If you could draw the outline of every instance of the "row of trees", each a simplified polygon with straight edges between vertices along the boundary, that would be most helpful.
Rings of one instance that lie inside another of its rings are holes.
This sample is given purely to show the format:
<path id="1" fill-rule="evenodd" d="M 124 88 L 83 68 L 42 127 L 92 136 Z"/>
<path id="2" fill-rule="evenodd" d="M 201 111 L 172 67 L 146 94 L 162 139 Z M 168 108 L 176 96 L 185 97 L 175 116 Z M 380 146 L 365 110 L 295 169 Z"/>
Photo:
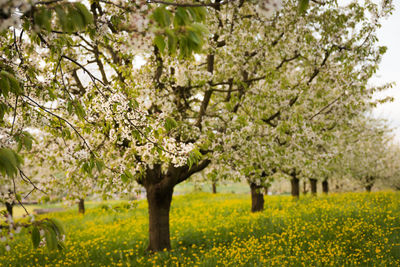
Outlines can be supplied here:
<path id="1" fill-rule="evenodd" d="M 82 204 L 87 194 L 102 193 L 105 197 L 140 186 L 145 188 L 149 205 L 149 251 L 170 250 L 169 213 L 174 187 L 204 169 L 213 168 L 214 178 L 247 179 L 252 191 L 253 211 L 262 210 L 263 197 L 260 190 L 271 183 L 276 173 L 284 173 L 291 179 L 293 196 L 299 195 L 299 178 L 325 179 L 346 169 L 356 176 L 366 178 L 365 173 L 348 163 L 363 157 L 362 151 L 375 151 L 374 146 L 384 149 L 379 142 L 386 142 L 384 134 L 363 116 L 376 103 L 371 100 L 373 94 L 390 86 L 372 87 L 368 85 L 386 49 L 377 45 L 376 31 L 382 19 L 393 11 L 392 1 L 384 1 L 380 6 L 369 1 L 340 4 L 335 1 L 243 1 L 113 1 L 91 0 L 89 4 L 63 1 L 7 1 L 0 3 L 1 19 L 13 24 L 1 32 L 1 134 L 0 169 L 5 190 L 1 200 L 6 203 L 22 202 L 24 185 L 35 191 L 45 186 L 46 192 L 66 191 L 69 197 L 78 198 Z M 24 172 L 22 157 L 41 173 L 44 167 L 46 174 L 32 176 Z M 350 146 L 361 137 L 371 141 L 371 145 L 355 142 L 359 146 L 355 151 Z M 367 173 L 373 179 L 382 174 L 377 168 L 376 173 Z M 138 66 L 138 58 L 143 58 L 143 64 Z"/>

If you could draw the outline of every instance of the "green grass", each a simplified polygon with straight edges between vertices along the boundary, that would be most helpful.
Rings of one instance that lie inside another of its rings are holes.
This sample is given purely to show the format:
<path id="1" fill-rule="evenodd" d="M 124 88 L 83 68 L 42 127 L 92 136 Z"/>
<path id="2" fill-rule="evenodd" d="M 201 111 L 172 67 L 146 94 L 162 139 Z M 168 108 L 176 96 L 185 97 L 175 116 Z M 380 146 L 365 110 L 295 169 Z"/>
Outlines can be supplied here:
<path id="1" fill-rule="evenodd" d="M 302 198 L 296 202 L 287 196 L 266 196 L 265 212 L 250 214 L 250 196 L 246 195 L 198 193 L 174 197 L 171 213 L 171 238 L 173 249 L 168 252 L 147 254 L 147 201 L 139 201 L 137 208 L 128 208 L 123 202 L 107 203 L 106 207 L 93 203 L 84 216 L 80 215 L 74 210 L 46 215 L 62 220 L 67 231 L 66 248 L 63 252 L 48 252 L 46 248 L 32 249 L 28 233 L 22 233 L 10 243 L 12 250 L 7 253 L 0 242 L 0 266 L 167 266 L 323 266 L 327 265 L 366 266 L 400 266 L 400 194 L 391 192 L 370 193 L 354 193 Z"/>
<path id="2" fill-rule="evenodd" d="M 212 183 L 195 183 L 189 180 L 186 181 L 179 184 L 175 187 L 174 192 L 179 195 L 191 193 L 197 193 L 201 192 L 212 193 Z M 250 188 L 247 182 L 222 182 L 217 184 L 217 192 L 226 194 L 227 193 L 245 194 L 250 193 Z"/>

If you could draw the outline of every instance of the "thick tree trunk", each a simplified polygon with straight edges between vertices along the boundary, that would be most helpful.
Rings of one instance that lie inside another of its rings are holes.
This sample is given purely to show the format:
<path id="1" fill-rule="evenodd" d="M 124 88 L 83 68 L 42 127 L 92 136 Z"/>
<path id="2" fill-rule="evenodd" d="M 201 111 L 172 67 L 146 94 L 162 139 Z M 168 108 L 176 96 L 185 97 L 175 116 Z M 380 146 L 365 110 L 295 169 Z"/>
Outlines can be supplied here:
<path id="1" fill-rule="evenodd" d="M 365 188 L 367 192 L 371 192 L 372 187 L 374 186 L 372 185 L 369 185 L 365 186 Z"/>
<path id="2" fill-rule="evenodd" d="M 149 216 L 149 243 L 148 250 L 154 252 L 159 251 L 163 251 L 164 249 L 171 250 L 170 238 L 169 219 L 169 215 L 173 192 L 173 187 L 162 187 L 157 184 L 155 185 L 149 185 L 146 187 L 147 195 L 148 206 Z"/>
<path id="3" fill-rule="evenodd" d="M 13 203 L 5 202 L 6 209 L 9 216 L 10 215 L 12 218 L 13 216 Z"/>
<path id="4" fill-rule="evenodd" d="M 328 194 L 329 192 L 329 184 L 327 179 L 325 179 L 324 181 L 323 179 L 322 185 L 323 193 Z"/>
<path id="5" fill-rule="evenodd" d="M 291 184 L 291 193 L 293 197 L 298 198 L 299 198 L 300 194 L 300 180 L 295 176 L 297 175 L 292 175 Z"/>
<path id="6" fill-rule="evenodd" d="M 309 181 L 310 179 L 311 191 L 312 195 L 316 195 L 317 193 L 317 179 L 314 179 L 310 178 Z"/>
<path id="7" fill-rule="evenodd" d="M 78 206 L 78 211 L 80 214 L 84 214 L 85 212 L 85 208 L 84 199 L 79 199 Z"/>
<path id="8" fill-rule="evenodd" d="M 147 168 L 145 178 L 138 182 L 145 187 L 148 205 L 149 219 L 149 240 L 148 251 L 153 252 L 167 250 L 171 249 L 170 235 L 169 220 L 169 216 L 173 193 L 174 186 L 186 180 L 193 174 L 202 170 L 208 166 L 211 162 L 210 160 L 206 159 L 190 167 L 186 166 L 176 167 L 172 165 L 169 166 L 165 173 L 162 172 L 161 164 L 156 164 L 151 168 Z"/>
<path id="9" fill-rule="evenodd" d="M 252 205 L 251 210 L 253 212 L 258 212 L 263 211 L 264 207 L 264 196 L 262 191 L 263 187 L 261 186 L 257 186 L 256 184 L 252 183 L 250 184 L 251 192 Z"/>
<path id="10" fill-rule="evenodd" d="M 212 185 L 212 193 L 215 194 L 217 193 L 217 186 L 216 182 L 213 182 Z"/>

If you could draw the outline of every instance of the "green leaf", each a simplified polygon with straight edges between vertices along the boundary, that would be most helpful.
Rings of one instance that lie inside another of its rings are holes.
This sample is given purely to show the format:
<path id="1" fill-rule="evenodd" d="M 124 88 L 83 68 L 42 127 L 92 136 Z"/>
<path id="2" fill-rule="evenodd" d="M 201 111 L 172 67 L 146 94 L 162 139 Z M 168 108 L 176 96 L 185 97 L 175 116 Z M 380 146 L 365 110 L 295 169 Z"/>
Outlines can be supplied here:
<path id="1" fill-rule="evenodd" d="M 174 55 L 176 53 L 178 40 L 176 36 L 173 32 L 172 30 L 166 29 L 166 33 L 168 37 L 168 52 L 172 55 Z"/>
<path id="2" fill-rule="evenodd" d="M 29 134 L 24 134 L 23 137 L 23 142 L 24 146 L 28 149 L 26 150 L 30 150 L 32 149 L 33 137 L 28 133 Z"/>
<path id="3" fill-rule="evenodd" d="M 125 183 L 129 182 L 134 178 L 132 174 L 129 170 L 125 170 L 123 174 L 121 176 L 121 180 Z"/>
<path id="4" fill-rule="evenodd" d="M 103 162 L 103 161 L 96 159 L 95 162 L 96 167 L 98 171 L 99 172 L 100 172 L 104 169 L 105 165 Z"/>
<path id="5" fill-rule="evenodd" d="M 2 94 L 6 97 L 8 97 L 8 93 L 10 90 L 10 84 L 7 78 L 5 77 L 0 76 L 0 90 Z"/>
<path id="6" fill-rule="evenodd" d="M 189 24 L 190 22 L 188 14 L 185 8 L 181 7 L 178 7 L 175 13 L 174 22 L 175 27 L 180 26 L 184 26 Z"/>
<path id="7" fill-rule="evenodd" d="M 78 9 L 84 21 L 85 26 L 90 24 L 93 23 L 93 16 L 86 7 L 86 6 L 81 3 L 74 3 L 76 8 Z"/>
<path id="8" fill-rule="evenodd" d="M 156 8 L 153 12 L 152 17 L 157 23 L 160 27 L 164 28 L 169 26 L 171 23 L 171 17 L 172 15 L 170 11 L 166 10 L 165 6 L 163 6 Z"/>
<path id="9" fill-rule="evenodd" d="M 34 248 L 38 248 L 38 247 L 40 243 L 40 232 L 37 226 L 34 226 L 32 230 L 31 236 L 33 245 Z"/>
<path id="10" fill-rule="evenodd" d="M 86 114 L 84 109 L 80 103 L 78 102 L 74 102 L 74 106 L 76 114 L 78 117 L 78 118 L 82 119 L 86 117 Z"/>
<path id="11" fill-rule="evenodd" d="M 191 151 L 188 156 L 187 162 L 189 169 L 191 168 L 193 164 L 197 164 L 202 157 L 203 156 L 199 150 L 197 149 L 195 149 Z"/>
<path id="12" fill-rule="evenodd" d="M 47 226 L 45 230 L 45 236 L 46 244 L 48 248 L 49 251 L 56 249 L 58 244 L 56 233 L 51 226 L 47 225 Z"/>
<path id="13" fill-rule="evenodd" d="M 197 20 L 194 21 L 198 22 L 204 22 L 206 19 L 207 13 L 207 9 L 204 7 L 196 7 L 198 8 L 194 8 L 197 14 Z"/>
<path id="14" fill-rule="evenodd" d="M 0 121 L 3 121 L 4 117 L 4 116 L 8 111 L 9 110 L 7 105 L 3 103 L 0 103 Z"/>
<path id="15" fill-rule="evenodd" d="M 65 234 L 65 230 L 64 230 L 63 226 L 60 221 L 54 218 L 49 218 L 48 220 L 53 224 L 53 228 L 57 235 L 61 237 L 61 235 Z"/>
<path id="16" fill-rule="evenodd" d="M 307 10 L 309 5 L 309 0 L 299 0 L 298 9 L 300 14 L 304 14 Z"/>
<path id="17" fill-rule="evenodd" d="M 198 34 L 192 31 L 191 30 L 188 34 L 188 38 L 197 45 L 200 45 L 201 43 L 201 39 L 196 35 Z"/>
<path id="18" fill-rule="evenodd" d="M 72 28 L 76 30 L 84 29 L 85 25 L 86 25 L 85 20 L 85 19 L 81 13 L 77 10 L 75 9 L 71 9 L 69 13 L 69 18 L 71 21 L 73 25 Z"/>
<path id="19" fill-rule="evenodd" d="M 0 151 L 0 170 L 3 175 L 7 174 L 10 177 L 12 177 L 18 173 L 18 169 L 22 161 L 22 160 L 17 153 L 16 154 L 13 150 L 6 148 L 1 148 Z"/>
<path id="20" fill-rule="evenodd" d="M 66 13 L 62 7 L 63 6 L 58 5 L 55 7 L 56 15 L 57 13 L 58 22 L 60 25 L 63 31 L 65 31 L 67 27 L 67 21 L 68 19 Z"/>
<path id="21" fill-rule="evenodd" d="M 51 9 L 50 9 L 43 7 L 41 8 L 39 8 L 34 14 L 34 23 L 42 29 L 44 29 L 48 31 L 51 31 L 51 23 L 52 13 Z"/>
<path id="22" fill-rule="evenodd" d="M 154 40 L 154 43 L 157 47 L 161 53 L 163 53 L 165 49 L 166 45 L 166 44 L 163 37 L 161 35 L 157 35 Z"/>
<path id="23" fill-rule="evenodd" d="M 166 118 L 164 126 L 167 131 L 169 131 L 176 127 L 177 127 L 177 122 L 175 121 L 176 120 L 170 117 L 169 117 L 167 118 Z"/>
<path id="24" fill-rule="evenodd" d="M 0 77 L 3 79 L 4 79 L 8 80 L 9 86 L 9 91 L 13 92 L 15 94 L 20 94 L 22 93 L 22 89 L 21 88 L 20 83 L 13 75 L 6 71 L 2 70 L 0 73 Z"/>
<path id="25" fill-rule="evenodd" d="M 121 179 L 123 183 L 127 183 L 129 180 L 128 176 L 124 174 L 122 174 L 121 177 Z"/>

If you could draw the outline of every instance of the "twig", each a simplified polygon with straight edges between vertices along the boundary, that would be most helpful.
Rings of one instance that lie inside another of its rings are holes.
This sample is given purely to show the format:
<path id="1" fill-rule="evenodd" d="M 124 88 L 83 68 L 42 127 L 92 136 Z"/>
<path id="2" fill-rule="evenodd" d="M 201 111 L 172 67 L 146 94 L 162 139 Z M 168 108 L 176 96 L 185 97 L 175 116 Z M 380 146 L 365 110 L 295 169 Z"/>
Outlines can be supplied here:
<path id="1" fill-rule="evenodd" d="M 345 94 L 343 93 L 340 95 L 335 99 L 327 105 L 324 107 L 319 111 L 315 114 L 309 118 L 310 121 L 314 119 L 315 117 L 319 115 L 335 103 Z"/>
<path id="2" fill-rule="evenodd" d="M 36 186 L 24 172 L 20 169 L 19 170 L 21 178 L 25 181 L 28 181 L 34 188 L 34 189 L 39 191 L 47 195 L 47 193 Z"/>
<path id="3" fill-rule="evenodd" d="M 28 216 L 29 214 L 29 213 L 25 207 L 17 196 L 16 190 L 16 186 L 14 176 L 11 176 L 12 178 L 14 193 L 15 197 L 20 205 L 22 206 L 25 211 Z"/>
<path id="4" fill-rule="evenodd" d="M 67 120 L 52 112 L 48 110 L 44 107 L 42 106 L 34 100 L 29 97 L 30 96 L 24 95 L 22 95 L 30 101 L 36 106 L 47 113 L 63 121 L 70 126 L 83 142 L 84 144 L 92 154 L 94 154 L 86 140 L 72 124 Z"/>
<path id="5" fill-rule="evenodd" d="M 12 125 L 10 134 L 11 134 L 12 136 L 14 127 L 16 116 L 17 107 L 18 101 L 18 96 L 17 94 L 16 98 L 14 110 Z"/>

